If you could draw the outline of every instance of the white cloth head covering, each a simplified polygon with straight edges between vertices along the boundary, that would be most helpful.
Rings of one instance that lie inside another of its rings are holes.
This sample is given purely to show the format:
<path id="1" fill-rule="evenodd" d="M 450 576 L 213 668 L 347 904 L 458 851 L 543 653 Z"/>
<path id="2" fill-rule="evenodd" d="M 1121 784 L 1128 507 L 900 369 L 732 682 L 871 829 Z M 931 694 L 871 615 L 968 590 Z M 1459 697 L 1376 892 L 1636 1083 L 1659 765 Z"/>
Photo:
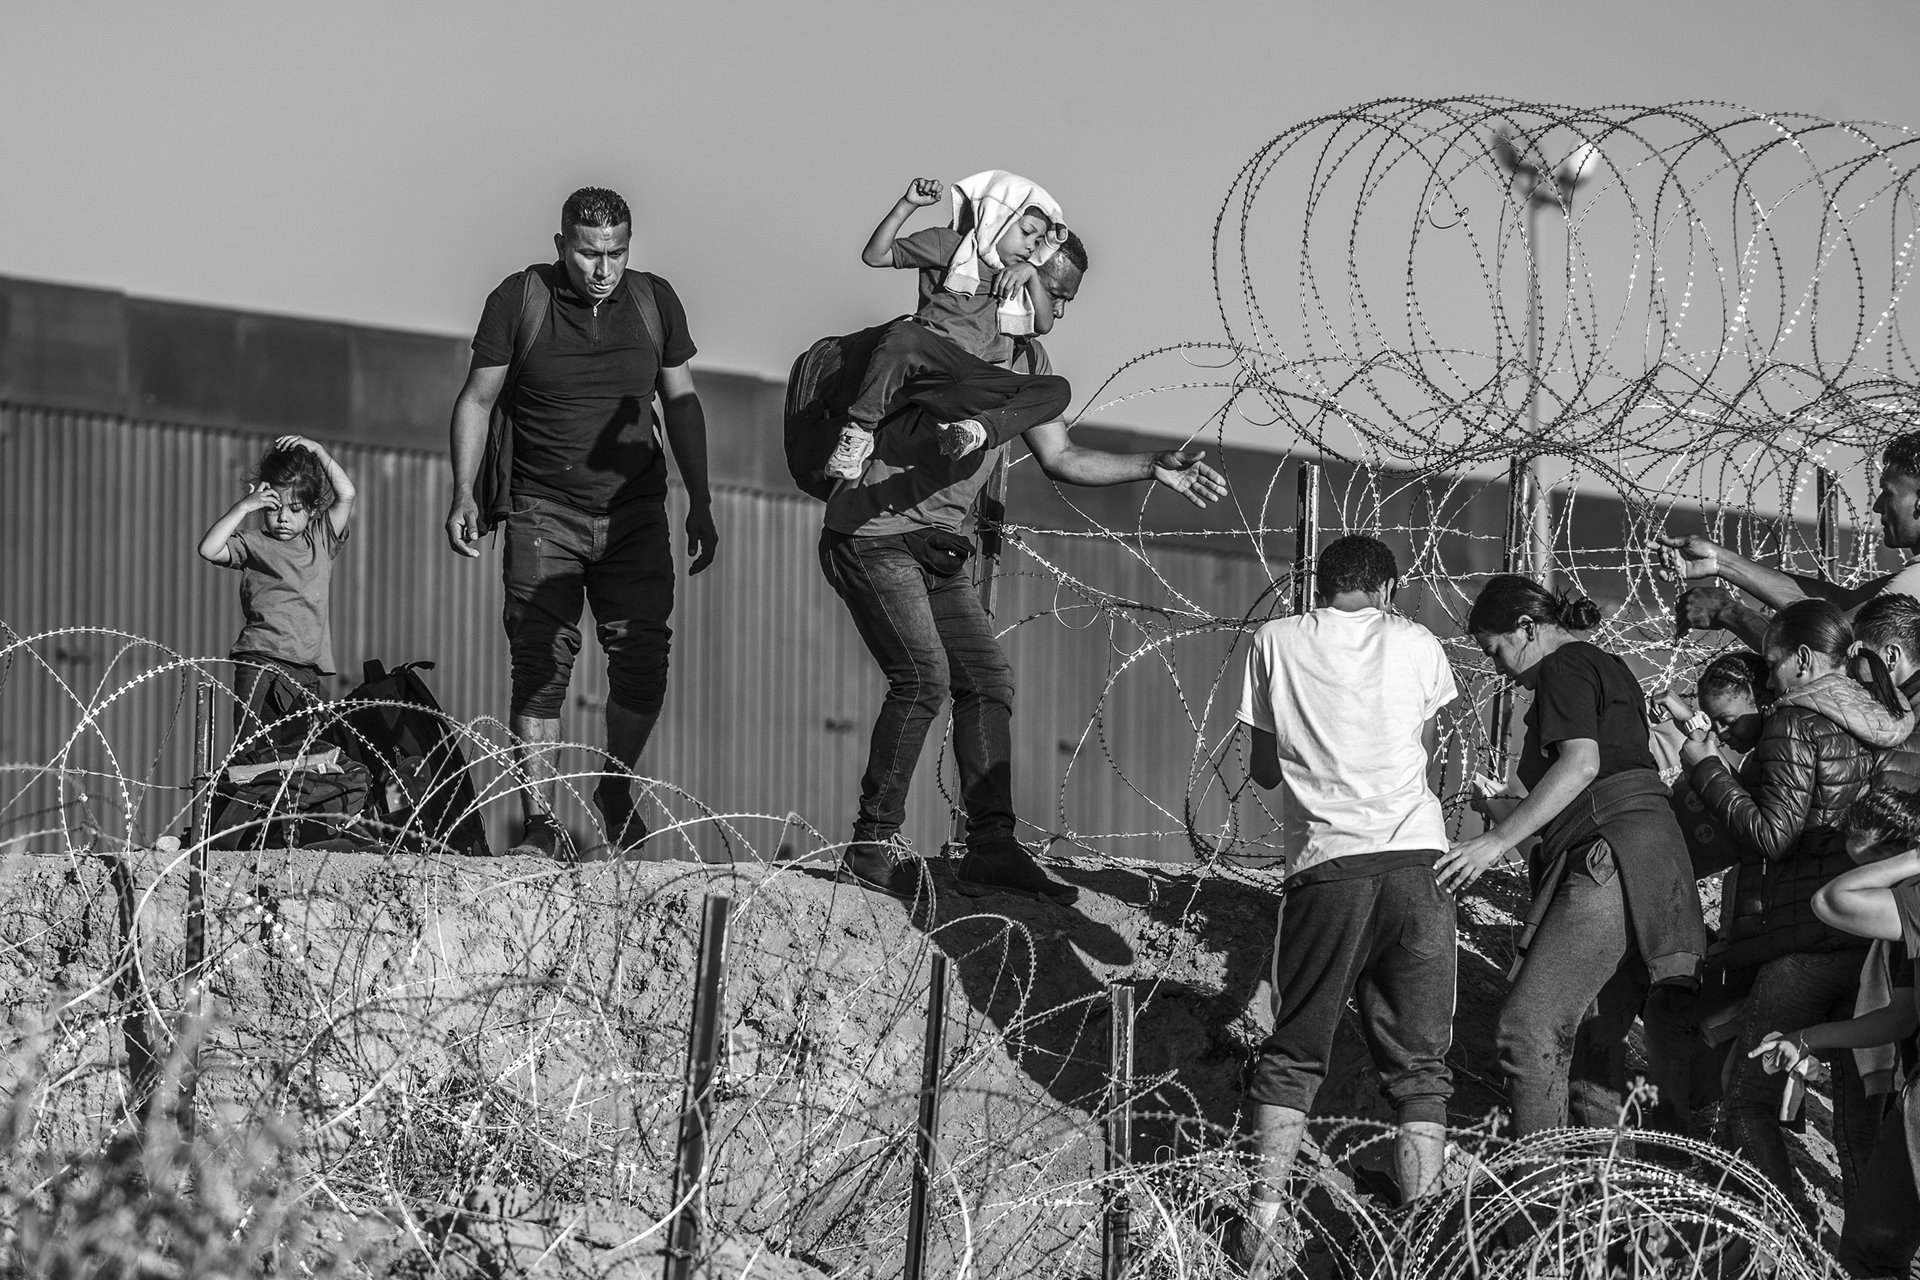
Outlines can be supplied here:
<path id="1" fill-rule="evenodd" d="M 1036 267 L 1046 262 L 1065 240 L 1067 231 L 1059 205 L 1041 186 L 1008 171 L 989 170 L 958 181 L 950 188 L 953 211 L 950 226 L 956 230 L 967 225 L 971 209 L 971 226 L 949 265 L 942 287 L 954 292 L 971 295 L 980 291 L 982 265 L 998 270 L 1004 267 L 996 252 L 997 241 L 1009 225 L 1031 206 L 1048 216 L 1052 228 L 1029 260 Z M 1034 332 L 1032 306 L 1024 288 L 1002 302 L 997 314 L 1002 332 L 1013 336 Z"/>

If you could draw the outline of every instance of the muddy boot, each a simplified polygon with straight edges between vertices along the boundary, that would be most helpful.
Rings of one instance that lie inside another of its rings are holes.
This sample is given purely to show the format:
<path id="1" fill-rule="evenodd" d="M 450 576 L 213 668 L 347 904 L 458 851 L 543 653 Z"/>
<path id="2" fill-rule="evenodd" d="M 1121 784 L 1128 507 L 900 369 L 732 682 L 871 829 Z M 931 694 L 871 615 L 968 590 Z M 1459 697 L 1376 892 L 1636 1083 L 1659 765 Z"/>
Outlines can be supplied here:
<path id="1" fill-rule="evenodd" d="M 968 847 L 957 874 L 957 887 L 962 893 L 976 897 L 997 891 L 1021 894 L 1068 906 L 1077 900 L 1079 890 L 1052 878 L 1042 869 L 1025 846 L 1011 836 Z"/>
<path id="2" fill-rule="evenodd" d="M 915 900 L 921 890 L 921 867 L 918 859 L 910 857 L 895 860 L 887 844 L 875 842 L 856 842 L 848 846 L 842 857 L 838 875 L 841 880 L 909 901 Z"/>

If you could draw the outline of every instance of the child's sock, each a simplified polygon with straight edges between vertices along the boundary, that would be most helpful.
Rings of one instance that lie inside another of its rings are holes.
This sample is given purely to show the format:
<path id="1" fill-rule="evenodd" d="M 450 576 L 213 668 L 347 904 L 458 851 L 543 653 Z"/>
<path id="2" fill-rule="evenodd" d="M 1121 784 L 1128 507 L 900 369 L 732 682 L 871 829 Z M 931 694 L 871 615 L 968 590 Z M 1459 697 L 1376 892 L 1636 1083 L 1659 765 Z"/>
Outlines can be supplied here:
<path id="1" fill-rule="evenodd" d="M 938 424 L 937 431 L 942 455 L 949 458 L 959 458 L 983 447 L 988 439 L 984 425 L 973 419 L 964 419 L 960 421 Z"/>
<path id="2" fill-rule="evenodd" d="M 835 448 L 823 469 L 825 476 L 852 481 L 859 478 L 874 447 L 874 431 L 862 424 L 849 422 L 842 430 Z"/>

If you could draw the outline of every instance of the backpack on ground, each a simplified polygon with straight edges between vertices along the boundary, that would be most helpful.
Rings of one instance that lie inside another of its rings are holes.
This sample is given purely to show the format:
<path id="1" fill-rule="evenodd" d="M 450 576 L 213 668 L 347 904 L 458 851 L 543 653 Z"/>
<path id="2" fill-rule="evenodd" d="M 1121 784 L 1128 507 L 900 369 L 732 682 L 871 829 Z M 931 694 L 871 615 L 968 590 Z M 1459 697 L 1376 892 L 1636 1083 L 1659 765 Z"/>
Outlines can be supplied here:
<path id="1" fill-rule="evenodd" d="M 346 846 L 366 848 L 366 833 L 360 821 L 371 789 L 368 769 L 333 746 L 324 748 L 291 759 L 232 764 L 215 782 L 209 821 L 210 848 L 217 850 L 326 847 L 344 841 Z"/>
<path id="2" fill-rule="evenodd" d="M 479 514 L 479 531 L 483 536 L 505 521 L 510 511 L 512 464 L 512 433 L 511 418 L 513 393 L 521 368 L 546 323 L 551 307 L 551 290 L 539 266 L 531 266 L 521 273 L 522 299 L 513 332 L 513 350 L 503 387 L 490 414 L 488 433 L 474 485 L 474 495 Z M 652 275 L 630 268 L 623 276 L 623 283 L 639 310 L 658 361 L 664 354 L 664 329 Z"/>
<path id="3" fill-rule="evenodd" d="M 376 659 L 363 663 L 363 682 L 341 701 L 342 712 L 335 736 L 348 756 L 363 765 L 371 780 L 369 813 L 386 831 L 397 851 L 488 856 L 491 852 L 477 805 L 476 792 L 460 740 L 419 672 L 435 667 L 432 661 L 409 662 L 389 671 Z"/>

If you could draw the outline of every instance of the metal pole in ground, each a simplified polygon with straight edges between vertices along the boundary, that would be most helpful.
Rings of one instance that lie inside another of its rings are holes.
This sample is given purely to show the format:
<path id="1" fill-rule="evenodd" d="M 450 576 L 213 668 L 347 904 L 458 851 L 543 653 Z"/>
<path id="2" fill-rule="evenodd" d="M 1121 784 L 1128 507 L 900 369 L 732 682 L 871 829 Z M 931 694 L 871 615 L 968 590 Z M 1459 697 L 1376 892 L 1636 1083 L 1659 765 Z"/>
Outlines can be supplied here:
<path id="1" fill-rule="evenodd" d="M 1110 1066 L 1105 1124 L 1105 1168 L 1107 1175 L 1102 1240 L 1102 1280 L 1119 1280 L 1126 1268 L 1129 1244 L 1130 1200 L 1118 1180 L 1131 1163 L 1132 1135 L 1132 1088 L 1134 1013 L 1134 989 L 1131 982 L 1117 981 L 1110 984 Z"/>
<path id="2" fill-rule="evenodd" d="M 1820 576 L 1828 582 L 1837 581 L 1839 574 L 1839 531 L 1838 488 L 1834 474 L 1822 465 L 1816 468 L 1817 532 L 1819 546 Z"/>
<path id="3" fill-rule="evenodd" d="M 927 1228 L 933 1169 L 939 1137 L 949 961 L 945 955 L 935 952 L 931 963 L 915 1161 L 907 1230 L 905 1280 L 924 1280 Z"/>
<path id="4" fill-rule="evenodd" d="M 667 1231 L 664 1280 L 689 1280 L 693 1273 L 701 1228 L 701 1204 L 711 1115 L 712 1083 L 717 1059 L 731 899 L 725 894 L 708 894 L 704 901 L 692 1016 L 685 1073 L 685 1090 L 679 1130 L 673 1204 L 678 1207 Z"/>
<path id="5" fill-rule="evenodd" d="M 196 678 L 193 742 L 193 773 L 189 815 L 189 851 L 182 987 L 183 1018 L 180 1029 L 190 1047 L 179 1084 L 178 1124 L 184 1134 L 193 1134 L 204 1007 L 202 997 L 206 960 L 206 905 L 207 847 L 210 841 L 210 819 L 213 790 L 214 684 L 203 675 Z"/>
<path id="6" fill-rule="evenodd" d="M 1320 464 L 1302 461 L 1299 465 L 1297 497 L 1297 516 L 1293 586 L 1293 612 L 1299 615 L 1313 607 L 1312 582 L 1314 563 L 1317 556 L 1320 521 Z"/>

